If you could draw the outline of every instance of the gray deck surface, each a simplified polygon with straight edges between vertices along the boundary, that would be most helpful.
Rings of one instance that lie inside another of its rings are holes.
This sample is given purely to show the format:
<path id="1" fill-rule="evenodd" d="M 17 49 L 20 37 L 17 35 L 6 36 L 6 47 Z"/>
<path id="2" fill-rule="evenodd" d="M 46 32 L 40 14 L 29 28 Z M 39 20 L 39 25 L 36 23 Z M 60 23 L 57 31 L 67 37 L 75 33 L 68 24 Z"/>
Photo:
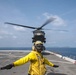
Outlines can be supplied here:
<path id="1" fill-rule="evenodd" d="M 44 57 L 47 57 L 45 58 L 50 59 L 48 60 L 54 63 L 54 64 L 59 65 L 59 68 L 54 68 L 46 65 L 47 71 L 46 75 L 76 75 L 76 65 L 72 63 L 62 59 L 52 54 L 48 53 L 43 53 Z M 0 51 L 0 67 L 4 66 L 11 63 L 16 60 L 26 55 L 27 54 L 29 53 L 27 52 L 13 52 L 11 51 L 7 52 L 3 51 L 4 52 Z M 28 75 L 28 68 L 30 63 L 25 63 L 27 64 L 23 65 L 13 68 L 9 70 L 0 70 L 0 75 Z"/>

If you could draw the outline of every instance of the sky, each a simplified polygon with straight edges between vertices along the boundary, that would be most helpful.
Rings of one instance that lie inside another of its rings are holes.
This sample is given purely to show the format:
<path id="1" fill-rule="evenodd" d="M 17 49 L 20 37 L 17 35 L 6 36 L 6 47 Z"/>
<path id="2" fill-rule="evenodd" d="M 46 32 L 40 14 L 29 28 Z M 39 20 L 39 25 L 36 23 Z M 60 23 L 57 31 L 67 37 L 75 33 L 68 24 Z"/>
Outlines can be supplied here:
<path id="1" fill-rule="evenodd" d="M 51 30 L 44 30 L 46 39 L 46 43 L 44 45 L 47 47 L 76 47 L 76 0 L 0 0 L 0 47 L 30 47 L 34 44 L 32 43 L 33 31 L 35 30 L 31 29 L 25 28 L 17 26 L 13 26 L 6 24 L 4 24 L 4 22 L 8 22 L 20 24 L 30 26 L 36 27 L 40 27 L 47 19 L 52 18 L 50 17 L 57 18 L 55 20 L 44 27 L 44 29 L 53 29 Z M 64 31 L 65 30 L 67 31 Z"/>

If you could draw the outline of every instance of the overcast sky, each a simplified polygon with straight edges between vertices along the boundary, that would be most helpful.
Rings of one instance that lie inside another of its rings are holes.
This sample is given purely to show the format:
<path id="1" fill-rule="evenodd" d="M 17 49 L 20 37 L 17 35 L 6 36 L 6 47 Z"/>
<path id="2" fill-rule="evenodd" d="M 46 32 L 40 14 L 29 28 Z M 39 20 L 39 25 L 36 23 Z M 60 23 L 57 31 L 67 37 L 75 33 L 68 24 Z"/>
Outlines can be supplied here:
<path id="1" fill-rule="evenodd" d="M 38 27 L 42 25 L 48 18 L 52 17 L 56 18 L 54 22 L 50 23 L 43 28 L 48 29 L 54 29 L 52 30 L 45 30 L 46 36 L 45 34 L 46 38 L 46 41 L 45 46 L 48 47 L 76 47 L 76 0 L 0 0 L 0 47 L 31 47 L 32 45 L 32 39 L 33 35 L 32 31 L 35 31 L 32 29 L 25 28 L 13 26 L 4 24 L 4 22 L 10 22 L 14 23 L 21 24 L 29 26 Z M 67 30 L 68 31 L 63 31 L 63 30 Z M 59 30 L 61 31 L 56 31 Z"/>

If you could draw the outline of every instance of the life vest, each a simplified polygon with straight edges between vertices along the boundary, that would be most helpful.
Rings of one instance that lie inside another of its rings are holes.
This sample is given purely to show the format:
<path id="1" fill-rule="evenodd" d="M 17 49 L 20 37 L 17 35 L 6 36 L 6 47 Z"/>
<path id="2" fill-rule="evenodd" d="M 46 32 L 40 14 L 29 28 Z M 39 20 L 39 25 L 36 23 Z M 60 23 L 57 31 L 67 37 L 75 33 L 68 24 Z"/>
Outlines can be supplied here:
<path id="1" fill-rule="evenodd" d="M 23 57 L 18 60 L 17 59 L 14 63 L 13 61 L 14 67 L 17 66 L 19 66 L 24 64 L 28 62 L 29 60 L 31 64 L 32 65 L 30 65 L 28 73 L 32 75 L 45 75 L 46 71 L 45 64 L 50 65 L 48 66 L 53 66 L 54 64 L 49 61 L 47 60 L 49 59 L 44 58 L 41 53 L 39 53 L 36 51 L 31 51 L 29 54 Z"/>
<path id="2" fill-rule="evenodd" d="M 27 72 L 31 75 L 45 75 L 46 71 L 44 60 L 43 55 L 42 55 L 37 52 L 33 51 L 34 55 L 35 53 L 36 60 L 34 61 L 30 61 L 31 65 L 30 63 L 29 72 Z"/>

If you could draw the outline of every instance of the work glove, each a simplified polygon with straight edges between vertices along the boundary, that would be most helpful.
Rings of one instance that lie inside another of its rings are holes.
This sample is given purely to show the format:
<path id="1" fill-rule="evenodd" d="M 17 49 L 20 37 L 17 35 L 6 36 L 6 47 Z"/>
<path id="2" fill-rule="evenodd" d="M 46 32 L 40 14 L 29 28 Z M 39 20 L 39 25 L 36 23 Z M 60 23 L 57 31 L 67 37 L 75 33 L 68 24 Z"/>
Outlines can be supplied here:
<path id="1" fill-rule="evenodd" d="M 0 70 L 2 70 L 7 69 L 7 70 L 12 68 L 14 65 L 12 64 L 8 64 L 10 65 L 7 65 L 3 67 L 0 68 Z"/>
<path id="2" fill-rule="evenodd" d="M 60 66 L 58 65 L 54 65 L 55 66 L 52 66 L 56 68 Z"/>

